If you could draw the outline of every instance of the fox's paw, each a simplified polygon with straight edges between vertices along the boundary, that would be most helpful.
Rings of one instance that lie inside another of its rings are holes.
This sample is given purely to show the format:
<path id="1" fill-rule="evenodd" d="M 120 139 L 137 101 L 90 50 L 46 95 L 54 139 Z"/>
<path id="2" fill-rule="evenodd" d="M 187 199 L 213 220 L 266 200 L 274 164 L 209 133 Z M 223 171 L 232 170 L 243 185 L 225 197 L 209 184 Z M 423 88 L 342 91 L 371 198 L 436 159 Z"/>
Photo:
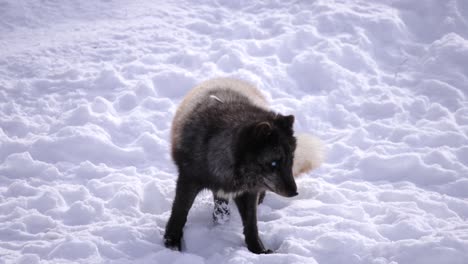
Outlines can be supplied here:
<path id="1" fill-rule="evenodd" d="M 228 202 L 224 200 L 215 200 L 215 202 L 213 214 L 213 220 L 215 224 L 223 224 L 230 220 L 230 210 L 228 204 Z"/>
<path id="2" fill-rule="evenodd" d="M 249 249 L 252 253 L 259 254 L 271 254 L 275 252 L 269 249 L 250 249 L 249 247 Z"/>
<path id="3" fill-rule="evenodd" d="M 181 250 L 181 239 L 179 238 L 173 238 L 169 236 L 164 236 L 164 245 L 168 248 L 174 250 L 182 251 Z"/>
<path id="4" fill-rule="evenodd" d="M 256 244 L 258 245 L 248 245 L 248 250 L 252 252 L 252 253 L 259 254 L 270 254 L 275 252 L 271 251 L 273 250 L 267 249 L 261 244 Z"/>

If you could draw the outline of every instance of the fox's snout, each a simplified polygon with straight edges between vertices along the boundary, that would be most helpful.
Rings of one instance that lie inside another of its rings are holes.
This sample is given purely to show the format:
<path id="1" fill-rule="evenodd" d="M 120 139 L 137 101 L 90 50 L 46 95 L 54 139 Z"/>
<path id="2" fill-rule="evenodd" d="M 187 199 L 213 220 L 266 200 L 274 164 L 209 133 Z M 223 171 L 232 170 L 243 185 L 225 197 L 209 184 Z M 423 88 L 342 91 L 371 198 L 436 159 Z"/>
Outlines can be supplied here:
<path id="1" fill-rule="evenodd" d="M 297 189 L 296 191 L 289 192 L 286 196 L 285 194 L 285 197 L 293 197 L 298 195 Z"/>
<path id="2" fill-rule="evenodd" d="M 293 197 L 298 195 L 297 188 L 295 187 L 293 188 L 277 188 L 274 192 L 284 197 Z"/>
<path id="3" fill-rule="evenodd" d="M 297 188 L 297 184 L 296 186 L 295 180 L 292 174 L 286 174 L 288 175 L 283 175 L 282 180 L 278 181 L 275 187 L 275 192 L 280 195 L 286 197 L 293 197 L 297 195 L 298 195 Z"/>
<path id="4" fill-rule="evenodd" d="M 289 182 L 286 186 L 283 196 L 288 197 L 293 197 L 297 195 L 298 195 L 297 188 L 297 186 L 291 174 L 291 179 L 287 179 L 290 180 L 292 180 L 292 182 Z"/>

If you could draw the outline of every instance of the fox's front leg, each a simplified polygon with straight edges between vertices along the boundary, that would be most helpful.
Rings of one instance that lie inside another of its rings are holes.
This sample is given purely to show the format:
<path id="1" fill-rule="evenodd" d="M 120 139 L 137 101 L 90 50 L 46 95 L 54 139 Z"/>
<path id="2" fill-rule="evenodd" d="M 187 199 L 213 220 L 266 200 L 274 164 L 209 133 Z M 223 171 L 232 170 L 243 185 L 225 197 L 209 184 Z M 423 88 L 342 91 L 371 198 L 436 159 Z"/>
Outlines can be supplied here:
<path id="1" fill-rule="evenodd" d="M 244 229 L 245 241 L 249 250 L 254 253 L 259 254 L 263 253 L 264 254 L 272 253 L 271 250 L 265 248 L 263 244 L 258 235 L 257 220 L 257 206 L 259 193 L 246 192 L 239 196 L 234 199 L 239 210 L 242 220 Z"/>

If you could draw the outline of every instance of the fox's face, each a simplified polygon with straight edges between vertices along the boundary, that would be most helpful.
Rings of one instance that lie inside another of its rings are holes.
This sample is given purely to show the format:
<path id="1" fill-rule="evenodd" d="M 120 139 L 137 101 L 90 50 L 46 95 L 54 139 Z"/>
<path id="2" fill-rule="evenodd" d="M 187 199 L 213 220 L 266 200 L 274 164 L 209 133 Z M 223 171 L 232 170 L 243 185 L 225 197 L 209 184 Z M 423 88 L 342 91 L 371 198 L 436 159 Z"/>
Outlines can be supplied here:
<path id="1" fill-rule="evenodd" d="M 242 146 L 239 146 L 236 165 L 240 179 L 250 188 L 255 189 L 266 189 L 286 197 L 291 197 L 297 195 L 297 187 L 292 172 L 293 160 L 293 156 L 296 145 L 296 141 L 293 135 L 292 127 L 294 120 L 294 116 L 285 116 L 277 115 L 271 120 L 266 121 L 253 124 L 246 128 L 239 141 Z"/>

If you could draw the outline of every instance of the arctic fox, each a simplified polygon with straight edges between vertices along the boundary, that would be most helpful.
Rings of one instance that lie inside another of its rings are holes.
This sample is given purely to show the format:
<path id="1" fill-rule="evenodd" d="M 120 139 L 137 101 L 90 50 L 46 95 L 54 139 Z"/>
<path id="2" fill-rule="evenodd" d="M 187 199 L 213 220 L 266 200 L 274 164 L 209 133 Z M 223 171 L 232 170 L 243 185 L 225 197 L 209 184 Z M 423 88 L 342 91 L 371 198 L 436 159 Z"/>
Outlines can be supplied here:
<path id="1" fill-rule="evenodd" d="M 243 223 L 245 240 L 249 250 L 254 253 L 271 253 L 272 251 L 265 248 L 258 235 L 256 210 L 261 194 L 268 190 L 286 197 L 292 197 L 298 194 L 294 176 L 311 170 L 319 166 L 323 158 L 321 151 L 322 146 L 319 140 L 310 135 L 294 136 L 293 128 L 294 116 L 290 115 L 286 116 L 274 112 L 269 109 L 265 98 L 258 89 L 244 81 L 228 78 L 217 78 L 201 83 L 188 93 L 177 110 L 173 121 L 171 133 L 172 156 L 178 168 L 179 175 L 176 186 L 176 192 L 171 214 L 165 230 L 164 241 L 166 247 L 181 250 L 181 240 L 188 213 L 197 194 L 204 189 L 212 190 L 216 201 L 227 201 L 230 197 L 235 201 Z"/>

